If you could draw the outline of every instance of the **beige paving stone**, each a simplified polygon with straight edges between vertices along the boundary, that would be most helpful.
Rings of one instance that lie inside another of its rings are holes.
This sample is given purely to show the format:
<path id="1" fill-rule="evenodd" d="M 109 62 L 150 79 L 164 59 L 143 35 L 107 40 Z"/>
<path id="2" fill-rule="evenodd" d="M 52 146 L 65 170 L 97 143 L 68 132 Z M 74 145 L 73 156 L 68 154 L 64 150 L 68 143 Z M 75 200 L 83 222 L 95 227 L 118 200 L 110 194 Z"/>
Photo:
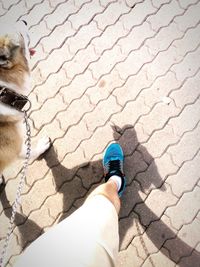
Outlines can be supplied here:
<path id="1" fill-rule="evenodd" d="M 167 252 L 163 247 L 158 253 L 150 255 L 146 260 L 144 264 L 142 265 L 145 267 L 152 265 L 152 261 L 155 266 L 163 266 L 161 265 L 168 267 L 175 267 L 175 262 L 171 261 L 167 255 L 166 257 Z"/>
<path id="2" fill-rule="evenodd" d="M 189 1 L 183 0 L 179 3 L 182 8 L 186 9 L 191 5 L 196 3 L 197 1 L 196 0 L 192 0 L 188 2 Z"/>
<path id="3" fill-rule="evenodd" d="M 184 84 L 178 89 L 180 90 L 174 90 L 170 95 L 174 100 L 177 106 L 179 107 L 183 107 L 188 103 L 192 103 L 196 100 L 200 93 L 200 90 L 198 86 L 198 82 L 200 77 L 200 72 L 197 72 L 197 74 L 191 78 L 188 78 Z M 181 124 L 183 124 L 182 122 Z"/>
<path id="4" fill-rule="evenodd" d="M 161 7 L 159 11 L 156 15 L 157 16 L 152 16 L 147 20 L 150 22 L 151 26 L 152 27 L 154 31 L 158 31 L 159 29 L 162 25 L 163 21 L 167 22 L 166 23 L 166 24 L 170 23 L 170 22 L 174 16 L 176 16 L 182 14 L 184 10 L 181 8 L 180 7 L 177 1 L 171 1 L 170 4 L 166 4 Z"/>
<path id="5" fill-rule="evenodd" d="M 177 203 L 178 199 L 172 194 L 171 189 L 168 184 L 164 184 L 161 188 L 153 190 L 151 192 L 145 200 L 145 203 L 139 204 L 136 206 L 135 210 L 140 217 L 143 225 L 148 226 L 151 222 L 159 219 L 167 207 L 173 205 Z"/>
<path id="6" fill-rule="evenodd" d="M 84 115 L 93 111 L 94 107 L 90 102 L 90 101 L 87 96 L 83 96 L 83 97 L 77 100 L 72 102 L 72 104 L 67 108 L 66 106 L 66 110 L 62 112 L 61 112 L 57 115 L 57 119 L 59 120 L 61 127 L 62 130 L 65 131 L 70 127 L 75 124 L 76 124 L 84 117 L 86 116 Z"/>
<path id="7" fill-rule="evenodd" d="M 111 50 L 111 48 L 115 45 L 119 44 L 120 40 L 123 40 L 127 34 L 128 32 L 128 31 L 124 29 L 122 22 L 120 20 L 115 23 L 115 24 L 110 26 L 106 28 L 100 36 L 96 36 L 92 41 L 92 43 L 95 47 L 95 51 L 98 56 L 100 56 L 107 50 Z M 123 47 L 120 45 L 121 47 L 119 48 Z"/>
<path id="8" fill-rule="evenodd" d="M 36 183 L 37 180 L 41 179 L 46 175 L 48 171 L 48 167 L 47 167 L 45 162 L 44 159 L 42 160 L 34 161 L 34 163 L 33 163 L 29 166 L 28 173 L 26 181 L 29 187 L 24 189 L 30 190 L 32 185 Z M 25 190 L 22 191 L 26 194 L 28 192 Z"/>
<path id="9" fill-rule="evenodd" d="M 48 196 L 52 194 L 55 194 L 55 186 L 53 182 L 53 178 L 49 173 L 46 177 L 40 180 L 39 180 L 34 184 L 29 193 L 22 196 L 22 201 L 23 205 L 22 209 L 24 214 L 28 215 L 32 210 L 39 209 L 47 197 Z"/>
<path id="10" fill-rule="evenodd" d="M 87 25 L 83 27 L 77 32 L 73 38 L 69 38 L 67 41 L 71 54 L 76 54 L 78 50 L 85 48 L 86 48 L 93 38 L 100 35 L 101 31 L 98 29 L 96 24 L 93 21 Z"/>
<path id="11" fill-rule="evenodd" d="M 120 41 L 119 39 L 118 43 L 120 46 L 123 54 L 128 55 L 128 54 L 131 50 L 135 50 L 142 46 L 143 43 L 146 43 L 146 39 L 148 39 L 152 37 L 155 33 L 150 27 L 148 23 L 145 20 L 142 25 L 133 27 L 133 28 L 125 38 L 120 38 Z M 128 40 L 130 41 L 127 41 Z"/>
<path id="12" fill-rule="evenodd" d="M 145 43 L 149 48 L 149 52 L 153 55 L 156 56 L 156 54 L 160 51 L 166 50 L 168 46 L 177 39 L 183 37 L 184 33 L 179 30 L 177 25 L 174 23 L 169 24 L 167 20 L 165 23 L 165 20 L 161 20 L 161 27 L 155 36 L 155 31 L 154 33 L 155 37 L 153 38 L 147 39 Z M 170 13 L 171 17 L 172 19 L 173 17 L 173 13 Z M 148 23 L 149 27 L 151 26 Z M 152 28 L 151 31 L 153 31 Z"/>
<path id="13" fill-rule="evenodd" d="M 156 246 L 151 240 L 146 233 L 147 232 L 143 232 L 145 233 L 139 236 L 136 236 L 133 240 L 131 245 L 135 247 L 138 258 L 142 258 L 143 260 L 143 261 L 147 258 L 149 254 L 153 253 L 157 253 L 158 252 L 160 248 L 157 248 Z M 148 255 L 147 253 L 146 251 L 148 251 Z"/>
<path id="14" fill-rule="evenodd" d="M 68 153 L 75 151 L 79 145 L 82 141 L 82 140 L 86 140 L 90 137 L 92 133 L 88 131 L 85 122 L 81 121 L 78 125 L 72 126 L 66 133 L 63 137 L 64 138 L 57 139 L 54 143 L 55 148 L 58 149 L 58 157 L 59 161 L 62 160 L 63 160 L 64 156 Z M 80 130 L 81 128 L 81 132 Z"/>
<path id="15" fill-rule="evenodd" d="M 138 216 L 133 212 L 132 212 L 128 218 L 124 218 L 120 220 L 119 225 L 119 234 L 121 242 L 120 243 L 120 251 L 126 250 L 130 246 L 131 242 L 134 237 L 139 235 L 144 232 L 144 228 L 140 225 Z M 138 226 L 139 228 L 139 233 L 138 230 Z M 137 223 L 137 227 L 136 225 Z"/>
<path id="16" fill-rule="evenodd" d="M 192 103 L 192 100 L 191 102 L 189 101 L 186 103 L 184 108 L 180 115 L 177 117 L 170 119 L 169 124 L 172 128 L 173 127 L 174 132 L 177 136 L 181 136 L 188 131 L 192 131 L 197 125 L 199 120 L 199 115 L 200 109 L 199 111 L 200 106 L 200 102 L 199 97 L 195 102 L 195 103 L 191 105 L 191 104 L 188 105 L 188 103 Z M 188 96 L 188 100 L 192 97 L 192 96 Z M 195 97 L 195 93 L 194 95 L 193 97 Z M 183 94 L 184 96 L 184 91 Z M 180 98 L 181 100 L 181 95 Z M 191 115 L 192 113 L 192 117 Z"/>
<path id="17" fill-rule="evenodd" d="M 17 255 L 21 252 L 21 248 L 17 241 L 17 239 L 16 235 L 13 234 L 11 237 L 9 244 L 9 246 L 6 258 L 5 259 L 5 263 L 7 258 L 7 261 L 10 257 L 10 255 Z"/>
<path id="18" fill-rule="evenodd" d="M 180 265 L 180 267 L 183 262 L 190 262 L 194 261 L 194 266 L 196 266 L 195 263 L 196 257 L 198 257 L 199 250 L 197 245 L 198 241 L 198 237 L 199 221 L 195 220 L 190 224 L 188 225 L 184 225 L 178 234 L 174 239 L 167 240 L 167 241 L 164 245 L 170 252 L 171 257 L 174 261 L 182 263 Z"/>
<path id="19" fill-rule="evenodd" d="M 187 57 L 186 55 L 180 65 L 174 65 L 171 69 L 171 70 L 176 72 L 176 76 L 178 80 L 182 80 L 186 77 L 191 75 L 191 73 L 193 73 L 197 71 L 198 69 L 198 63 L 197 59 L 199 58 L 200 51 L 199 47 L 198 49 L 194 48 L 193 50 L 191 47 L 190 52 L 187 52 Z"/>
<path id="20" fill-rule="evenodd" d="M 176 46 L 179 48 L 177 52 L 178 55 L 186 55 L 184 54 L 188 51 L 188 47 L 190 47 L 191 50 L 195 49 L 195 47 L 199 44 L 200 32 L 199 34 L 200 29 L 200 25 L 198 23 L 197 26 L 195 24 L 187 30 L 184 34 L 184 42 L 180 41 L 182 40 L 177 40 L 176 42 Z M 192 45 L 189 44 L 193 43 L 192 44 Z"/>
<path id="21" fill-rule="evenodd" d="M 134 128 L 137 134 L 137 137 L 139 142 L 143 142 L 148 139 L 149 136 L 144 132 L 144 129 L 142 124 L 138 123 L 136 123 L 136 126 L 135 124 Z"/>
<path id="22" fill-rule="evenodd" d="M 135 209 L 136 204 L 141 203 L 143 202 L 146 197 L 146 195 L 142 192 L 140 184 L 137 181 L 133 180 L 133 182 L 128 186 L 127 186 L 125 191 L 123 194 L 122 198 L 120 214 L 119 213 L 120 218 L 129 217 L 130 213 L 134 211 Z M 131 202 L 130 200 L 131 198 Z"/>
<path id="23" fill-rule="evenodd" d="M 136 151 L 130 156 L 126 156 L 125 159 L 124 167 L 126 178 L 127 185 L 131 184 L 131 183 L 134 179 L 134 178 L 137 174 L 138 173 L 142 172 L 146 170 L 148 166 L 144 160 L 143 159 L 142 155 L 137 151 Z M 125 154 L 127 152 L 126 148 L 120 140 L 120 144 L 122 147 Z M 127 145 L 127 146 L 131 146 L 131 145 L 130 141 Z"/>
<path id="24" fill-rule="evenodd" d="M 32 105 L 32 109 L 40 109 L 41 105 L 42 104 L 38 102 L 38 98 L 34 92 L 35 91 L 32 91 L 29 96 L 29 100 L 30 100 Z M 30 127 L 33 129 L 34 127 L 35 126 Z M 34 122 L 32 121 L 31 121 L 32 123 Z"/>
<path id="25" fill-rule="evenodd" d="M 73 36 L 75 33 L 74 29 L 72 28 L 70 23 L 71 22 L 67 21 L 65 23 L 58 27 L 56 27 L 54 31 L 48 36 L 44 36 L 44 38 L 42 38 L 40 42 L 43 46 L 44 47 L 44 51 L 49 54 L 53 50 L 57 50 L 61 51 L 59 49 L 69 37 Z"/>
<path id="26" fill-rule="evenodd" d="M 153 14 L 156 12 L 156 8 L 153 7 L 149 1 L 144 1 L 146 2 L 140 2 L 136 3 L 136 4 L 132 10 L 126 15 L 121 18 L 122 24 L 123 22 L 124 27 L 126 30 L 130 30 L 133 26 L 138 25 L 140 25 L 144 19 L 145 19 L 147 15 Z"/>
<path id="27" fill-rule="evenodd" d="M 199 141 L 200 137 L 199 136 L 200 128 L 200 124 L 198 124 L 196 128 L 192 131 L 190 131 L 185 134 L 177 145 L 169 147 L 168 151 L 172 156 L 174 163 L 180 166 L 184 162 L 193 159 L 199 148 Z"/>
<path id="28" fill-rule="evenodd" d="M 36 136 L 37 140 L 39 137 L 48 136 L 50 139 L 52 144 L 57 138 L 58 138 L 62 137 L 64 134 L 66 129 L 62 130 L 60 126 L 60 122 L 56 119 L 55 118 L 52 122 L 52 123 L 45 125 L 42 128 L 38 133 L 37 131 L 37 138 Z"/>
<path id="29" fill-rule="evenodd" d="M 92 104 L 94 105 L 98 104 L 99 101 L 108 98 L 109 95 L 113 92 L 113 88 L 115 88 L 123 84 L 124 82 L 120 77 L 118 73 L 114 68 L 112 72 L 107 75 L 102 76 L 102 77 L 96 85 L 88 88 L 86 92 Z M 117 100 L 119 103 L 118 99 Z"/>
<path id="30" fill-rule="evenodd" d="M 35 86 L 37 86 L 41 87 L 47 80 L 48 82 L 49 76 L 51 79 L 53 78 L 56 80 L 59 78 L 54 78 L 56 76 L 60 76 L 60 72 L 62 73 L 63 71 L 63 75 L 65 78 L 66 81 L 66 75 L 61 68 L 62 66 L 63 54 L 59 52 L 61 51 L 55 50 L 53 54 L 51 54 L 44 62 L 43 60 L 39 63 L 37 68 L 33 70 L 33 76 L 35 76 L 35 71 L 36 73 L 39 71 L 41 77 L 43 82 L 35 83 Z M 52 77 L 50 76 L 54 76 Z"/>
<path id="31" fill-rule="evenodd" d="M 165 154 L 161 157 L 154 160 L 153 161 L 151 156 L 148 152 L 144 146 L 141 150 L 141 148 L 137 148 L 137 150 L 141 151 L 145 160 L 150 164 L 148 168 L 145 172 L 139 173 L 136 175 L 135 179 L 141 184 L 142 188 L 147 195 L 153 188 L 160 188 L 163 183 L 167 177 L 171 172 L 174 173 L 177 171 L 178 167 L 173 164 L 169 155 Z"/>
<path id="32" fill-rule="evenodd" d="M 200 5 L 198 1 L 195 1 L 195 4 L 193 0 L 189 2 L 187 2 L 188 6 L 187 10 L 184 16 L 180 16 L 175 18 L 175 21 L 180 29 L 180 30 L 184 31 L 185 27 L 186 26 L 195 25 L 199 20 L 199 16 L 198 16 L 200 9 Z M 183 3 L 187 1 L 181 1 L 180 4 L 185 4 Z"/>
<path id="33" fill-rule="evenodd" d="M 61 211 L 66 212 L 71 208 L 71 206 L 75 200 L 76 199 L 81 197 L 85 195 L 86 191 L 87 190 L 82 187 L 82 184 L 79 178 L 75 176 L 73 180 L 68 182 L 63 183 L 59 189 L 58 190 L 58 194 L 53 196 L 50 196 L 44 204 L 45 206 L 49 211 L 50 216 L 54 217 L 56 219 L 59 214 Z M 61 196 L 59 197 L 58 195 L 60 194 Z"/>
<path id="34" fill-rule="evenodd" d="M 176 238 L 169 240 L 165 243 L 165 247 L 169 250 L 170 250 L 172 258 L 177 261 L 178 260 L 182 257 L 186 255 L 190 255 L 193 249 L 194 248 L 195 248 L 199 241 L 198 239 L 198 235 L 200 227 L 200 221 L 196 219 L 194 219 L 194 220 L 191 224 L 185 225 L 183 225 Z M 179 240 L 188 245 L 183 246 L 179 248 L 180 250 L 178 255 L 177 256 L 176 250 L 178 247 L 178 240 Z"/>
<path id="35" fill-rule="evenodd" d="M 123 84 L 115 88 L 113 93 L 116 97 L 117 96 L 118 101 L 123 107 L 128 101 L 132 100 L 135 100 L 139 94 L 140 94 L 143 89 L 143 88 L 147 87 L 151 85 L 151 81 L 146 78 L 145 72 L 140 72 L 136 75 L 133 75 L 129 76 Z"/>
<path id="36" fill-rule="evenodd" d="M 42 209 L 36 211 L 31 214 L 30 218 L 34 218 L 34 216 L 36 220 L 34 220 L 38 224 L 43 228 L 47 226 L 51 226 L 54 222 L 58 215 L 58 214 L 62 212 L 64 197 L 60 192 L 59 193 L 49 196 L 45 201 L 44 206 L 43 204 Z M 36 218 L 37 215 L 41 213 L 42 211 L 44 214 L 40 220 L 37 216 L 38 219 L 37 220 Z"/>
<path id="37" fill-rule="evenodd" d="M 28 14 L 24 17 L 25 18 L 21 17 L 26 20 L 26 21 L 29 26 L 29 27 L 33 25 L 37 25 L 43 18 L 46 14 L 52 12 L 53 10 L 53 9 L 50 5 L 48 1 L 42 1 L 41 4 L 35 5 L 29 14 Z"/>
<path id="38" fill-rule="evenodd" d="M 100 79 L 102 75 L 108 74 L 113 69 L 117 62 L 121 61 L 121 58 L 122 60 L 124 56 L 121 54 L 120 47 L 118 46 L 116 46 L 111 50 L 106 51 L 98 61 L 91 64 L 90 67 L 89 67 L 92 72 L 94 77 L 96 80 Z M 104 63 L 109 60 L 109 64 L 105 65 Z"/>
<path id="39" fill-rule="evenodd" d="M 167 184 L 168 182 L 171 186 L 173 192 L 177 197 L 181 197 L 181 196 L 184 192 L 191 191 L 195 185 L 198 181 L 199 180 L 199 176 L 198 167 L 200 163 L 200 153 L 198 153 L 194 158 L 192 161 L 188 161 L 183 164 L 183 165 L 175 175 L 172 175 L 167 178 Z"/>
<path id="40" fill-rule="evenodd" d="M 2 16 L 6 13 L 6 9 L 3 7 L 3 3 L 0 3 L 0 16 Z"/>
<path id="41" fill-rule="evenodd" d="M 102 127 L 98 127 L 96 131 L 94 133 L 90 138 L 91 139 L 86 139 L 81 143 L 81 147 L 84 151 L 86 160 L 92 160 L 90 159 L 94 156 L 93 155 L 100 153 L 102 154 L 105 148 L 113 139 L 113 135 L 111 126 L 108 122 L 106 125 Z"/>
<path id="42" fill-rule="evenodd" d="M 6 236 L 6 234 L 8 230 L 10 218 L 5 215 L 4 213 L 5 212 L 1 213 L 0 218 L 0 232 L 1 238 L 5 238 Z"/>
<path id="43" fill-rule="evenodd" d="M 195 250 L 190 254 L 192 255 L 181 258 L 180 262 L 179 262 L 178 266 L 182 266 L 180 265 L 185 266 L 183 265 L 187 266 L 191 266 L 198 267 L 199 263 L 199 252 Z"/>
<path id="44" fill-rule="evenodd" d="M 200 196 L 199 191 L 200 193 L 200 189 L 197 185 L 197 187 L 195 187 L 193 191 L 184 194 L 176 205 L 172 207 L 169 207 L 165 212 L 166 215 L 169 216 L 173 225 L 177 230 L 180 229 L 183 224 L 187 224 L 191 222 L 196 214 L 199 208 L 198 205 Z"/>
<path id="45" fill-rule="evenodd" d="M 66 105 L 63 102 L 63 100 L 61 96 L 57 94 L 55 98 L 51 98 L 47 101 L 45 103 L 39 111 L 36 111 L 32 113 L 32 118 L 34 121 L 35 126 L 38 130 L 39 129 L 45 124 L 47 124 L 51 122 L 55 117 L 59 110 L 64 110 Z M 46 107 L 51 106 L 51 108 L 50 110 Z M 56 108 L 59 107 L 59 109 Z M 41 115 L 42 113 L 42 117 Z"/>
<path id="46" fill-rule="evenodd" d="M 91 113 L 87 113 L 84 117 L 84 121 L 86 124 L 89 131 L 95 131 L 95 129 L 99 126 L 103 126 L 112 114 L 116 113 L 121 110 L 121 108 L 117 103 L 115 97 L 111 96 L 109 98 L 104 101 L 101 101 Z M 98 114 L 101 114 L 101 116 L 98 116 Z"/>
<path id="47" fill-rule="evenodd" d="M 77 30 L 84 25 L 88 24 L 93 18 L 95 13 L 95 15 L 102 12 L 104 7 L 100 6 L 99 1 L 95 0 L 96 1 L 90 1 L 83 5 L 82 6 L 77 14 L 74 14 L 69 17 L 69 20 L 72 24 L 73 29 Z"/>
<path id="48" fill-rule="evenodd" d="M 0 17 L 0 24 L 5 25 L 10 23 L 13 24 L 17 21 L 18 17 L 19 17 L 24 14 L 26 13 L 27 9 L 25 4 L 24 1 L 19 1 L 17 5 L 14 4 L 10 6 L 9 10 L 6 12 L 4 16 Z"/>
<path id="49" fill-rule="evenodd" d="M 77 99 L 81 97 L 87 89 L 88 87 L 93 86 L 96 82 L 93 78 L 92 74 L 90 70 L 88 70 L 82 75 L 77 75 L 69 85 L 62 88 L 61 91 L 60 91 L 64 98 L 65 102 L 65 103 L 69 104 L 70 103 L 75 99 Z"/>
<path id="50" fill-rule="evenodd" d="M 7 1 L 2 1 L 1 3 L 2 7 L 6 10 L 9 10 L 10 8 L 18 3 L 18 0 L 9 0 Z"/>
<path id="51" fill-rule="evenodd" d="M 64 23 L 70 15 L 78 11 L 78 7 L 74 5 L 74 1 L 70 0 L 69 0 L 67 4 L 67 8 L 65 7 L 66 3 L 62 1 L 58 1 L 59 5 L 56 5 L 56 8 L 52 14 L 46 16 L 44 19 L 47 24 L 48 28 L 53 32 L 54 32 L 55 27 L 58 27 Z M 50 5 L 55 5 L 54 2 L 53 4 L 51 0 Z M 80 0 L 79 2 L 81 2 Z"/>
<path id="52" fill-rule="evenodd" d="M 72 61 L 67 61 L 63 66 L 64 70 L 65 69 L 67 76 L 71 78 L 72 79 L 77 76 L 84 74 L 91 62 L 95 61 L 97 57 L 95 53 L 94 48 L 93 46 L 88 46 L 88 47 L 80 52 L 74 57 Z"/>
<path id="53" fill-rule="evenodd" d="M 103 31 L 109 25 L 115 24 L 121 14 L 127 13 L 130 9 L 129 8 L 124 1 L 120 2 L 121 1 L 109 1 L 110 3 L 102 14 L 97 15 L 94 20 L 97 22 L 98 28 L 102 30 Z"/>
<path id="54" fill-rule="evenodd" d="M 137 257 L 137 251 L 135 247 L 131 245 L 126 249 L 128 250 L 120 251 L 117 260 L 117 266 L 120 267 L 124 266 L 129 267 L 133 267 L 131 266 L 137 267 L 141 266 L 143 262 L 143 260 L 141 258 Z M 128 257 L 128 255 L 134 255 L 134 257 Z"/>
<path id="55" fill-rule="evenodd" d="M 153 158 L 157 158 L 161 156 L 166 150 L 169 146 L 176 143 L 179 139 L 179 137 L 175 135 L 172 127 L 168 125 L 167 124 L 164 128 L 159 131 L 157 131 L 153 133 L 145 146 L 147 150 L 151 155 Z"/>
<path id="56" fill-rule="evenodd" d="M 146 46 L 143 46 L 141 49 L 134 52 L 130 53 L 128 58 L 123 62 L 120 63 L 116 65 L 116 68 L 120 74 L 121 78 L 123 78 L 125 81 L 129 75 L 135 75 L 142 69 L 144 64 L 148 64 L 144 62 L 150 62 L 153 58 L 154 57 L 150 55 Z"/>
<path id="57" fill-rule="evenodd" d="M 168 105 L 167 105 L 163 103 L 158 103 L 153 107 L 149 113 L 141 117 L 139 121 L 141 123 L 144 125 L 144 131 L 149 135 L 151 135 L 155 130 L 159 130 L 163 128 L 170 117 L 176 116 L 180 111 L 179 109 L 175 107 L 174 103 L 173 102 Z"/>
<path id="58" fill-rule="evenodd" d="M 113 123 L 121 127 L 122 127 L 127 124 L 135 125 L 135 124 L 139 119 L 141 115 L 142 114 L 146 114 L 149 112 L 149 108 L 145 105 L 144 106 L 144 102 L 143 98 L 138 98 L 137 101 L 129 101 L 122 110 L 119 114 L 114 114 L 111 118 L 112 123 Z"/>
<path id="59" fill-rule="evenodd" d="M 66 74 L 64 70 L 62 68 L 59 72 L 54 75 L 53 73 L 47 80 L 46 80 L 44 84 L 38 85 L 40 86 L 35 87 L 34 92 L 37 96 L 37 100 L 39 103 L 43 103 L 49 98 L 53 97 L 60 91 L 61 87 L 65 86 L 66 83 L 67 85 L 70 81 L 70 79 L 66 77 Z M 33 109 L 35 109 L 37 108 L 37 106 L 33 106 Z M 40 106 L 42 106 L 41 104 Z"/>

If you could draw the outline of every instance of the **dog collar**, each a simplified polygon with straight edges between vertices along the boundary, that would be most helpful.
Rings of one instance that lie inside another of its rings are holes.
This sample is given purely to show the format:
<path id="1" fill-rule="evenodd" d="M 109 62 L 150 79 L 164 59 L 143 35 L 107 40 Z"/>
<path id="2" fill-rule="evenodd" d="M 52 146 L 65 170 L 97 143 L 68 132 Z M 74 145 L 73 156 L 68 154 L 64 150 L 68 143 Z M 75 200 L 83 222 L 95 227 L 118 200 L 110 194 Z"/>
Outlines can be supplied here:
<path id="1" fill-rule="evenodd" d="M 28 99 L 28 97 L 23 95 L 19 94 L 12 90 L 3 86 L 0 86 L 0 101 L 5 104 L 11 106 L 13 108 L 17 109 L 18 111 L 22 111 L 23 107 L 25 106 L 27 102 L 31 102 Z"/>

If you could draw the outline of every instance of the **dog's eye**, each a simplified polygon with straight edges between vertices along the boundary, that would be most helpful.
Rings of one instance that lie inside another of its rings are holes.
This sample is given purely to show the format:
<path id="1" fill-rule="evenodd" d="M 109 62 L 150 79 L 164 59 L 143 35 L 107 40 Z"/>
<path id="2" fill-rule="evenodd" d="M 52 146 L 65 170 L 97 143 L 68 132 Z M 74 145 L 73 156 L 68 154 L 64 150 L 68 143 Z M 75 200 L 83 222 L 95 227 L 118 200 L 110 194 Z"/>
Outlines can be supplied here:
<path id="1" fill-rule="evenodd" d="M 1 61 L 6 61 L 7 59 L 8 58 L 4 55 L 0 56 L 0 58 Z"/>

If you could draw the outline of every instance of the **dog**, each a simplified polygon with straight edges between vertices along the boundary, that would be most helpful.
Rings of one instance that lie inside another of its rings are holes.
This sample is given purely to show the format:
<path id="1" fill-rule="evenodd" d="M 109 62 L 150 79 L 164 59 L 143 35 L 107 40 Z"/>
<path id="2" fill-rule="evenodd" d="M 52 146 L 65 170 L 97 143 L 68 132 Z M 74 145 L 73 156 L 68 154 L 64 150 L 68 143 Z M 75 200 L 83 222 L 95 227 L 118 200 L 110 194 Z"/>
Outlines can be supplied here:
<path id="1" fill-rule="evenodd" d="M 27 96 L 30 91 L 30 73 L 29 60 L 34 51 L 29 49 L 29 38 L 27 25 L 25 21 L 21 21 L 10 27 L 6 26 L 0 28 L 0 185 L 3 181 L 3 170 L 7 167 L 17 158 L 25 158 L 26 154 L 26 147 L 24 141 L 23 121 L 24 117 L 23 107 L 27 104 L 28 100 Z M 33 149 L 31 149 L 31 159 L 36 159 L 50 147 L 50 140 L 47 136 L 38 141 L 37 146 Z"/>

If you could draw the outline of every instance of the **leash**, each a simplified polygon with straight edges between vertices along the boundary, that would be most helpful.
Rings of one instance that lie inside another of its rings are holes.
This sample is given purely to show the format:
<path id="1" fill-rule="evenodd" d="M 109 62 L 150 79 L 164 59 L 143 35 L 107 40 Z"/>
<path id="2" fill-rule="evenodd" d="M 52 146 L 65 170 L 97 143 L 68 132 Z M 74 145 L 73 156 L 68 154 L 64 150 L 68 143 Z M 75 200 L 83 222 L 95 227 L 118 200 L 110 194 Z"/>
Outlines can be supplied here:
<path id="1" fill-rule="evenodd" d="M 29 109 L 25 111 L 23 111 L 24 113 L 24 121 L 26 128 L 26 138 L 25 143 L 27 148 L 26 152 L 26 156 L 24 161 L 22 170 L 20 174 L 21 174 L 20 180 L 17 188 L 15 200 L 12 206 L 12 211 L 8 229 L 5 239 L 2 252 L 0 258 L 0 267 L 2 267 L 6 266 L 7 262 L 5 263 L 4 263 L 8 248 L 10 239 L 14 229 L 14 223 L 17 210 L 20 205 L 20 201 L 22 189 L 25 181 L 26 177 L 27 170 L 30 157 L 31 147 L 31 132 L 30 125 L 29 125 L 27 112 L 30 108 L 29 106 Z M 29 103 L 31 107 L 30 100 L 29 102 Z"/>

